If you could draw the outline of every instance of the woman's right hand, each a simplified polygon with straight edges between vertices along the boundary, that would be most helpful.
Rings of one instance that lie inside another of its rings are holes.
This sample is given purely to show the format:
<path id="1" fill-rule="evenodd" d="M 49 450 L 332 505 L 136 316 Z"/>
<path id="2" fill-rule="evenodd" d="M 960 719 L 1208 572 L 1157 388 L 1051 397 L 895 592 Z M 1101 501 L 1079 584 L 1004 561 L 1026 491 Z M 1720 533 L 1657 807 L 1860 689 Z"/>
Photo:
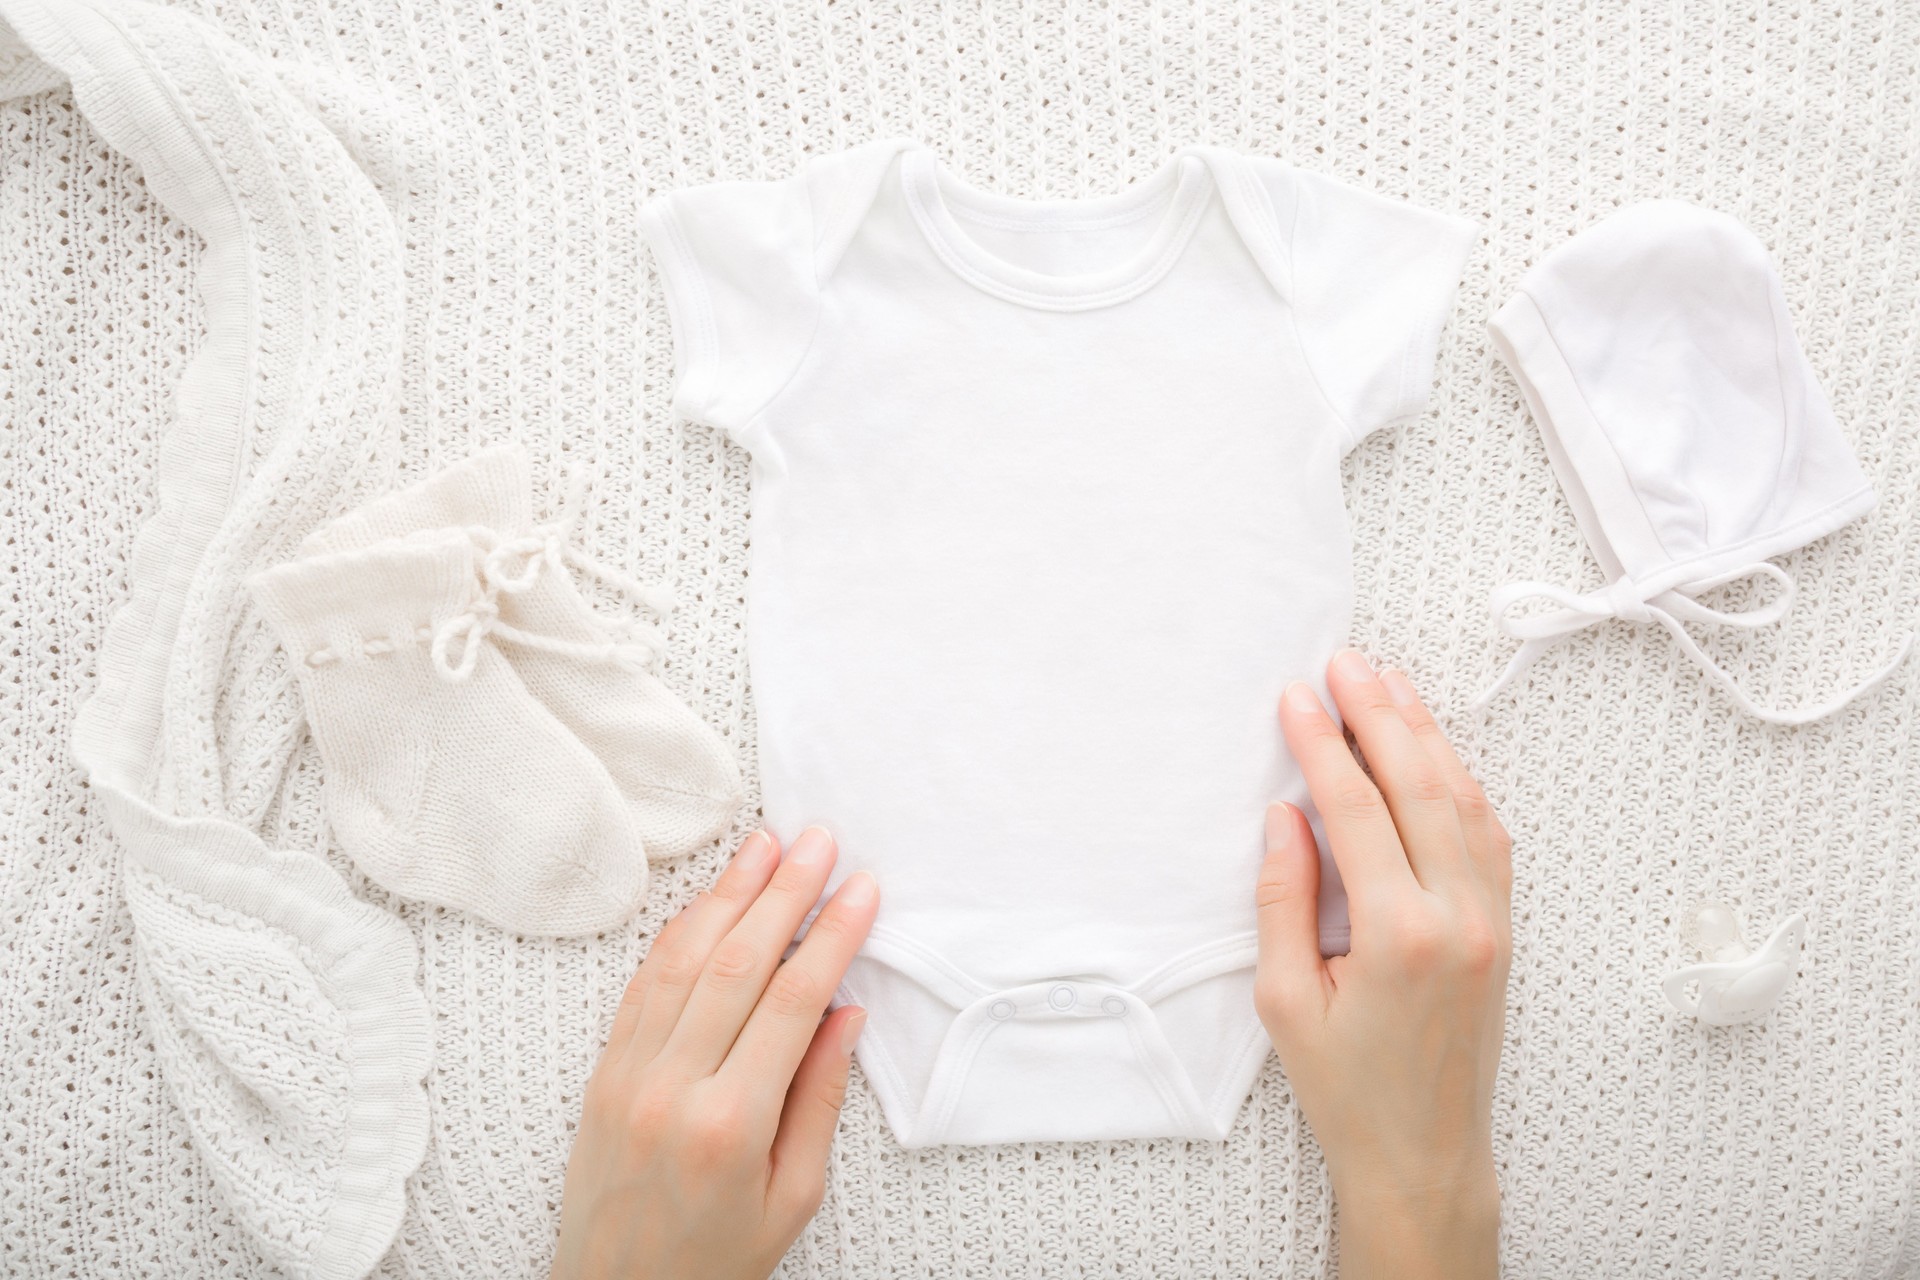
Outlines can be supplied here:
<path id="1" fill-rule="evenodd" d="M 848 877 L 822 909 L 792 956 L 782 962 L 781 954 L 821 895 L 837 857 L 833 838 L 818 826 L 797 837 L 784 859 L 768 832 L 749 837 L 710 893 L 702 894 L 663 929 L 630 984 L 615 1017 L 607 1049 L 586 1088 L 581 1124 L 567 1170 L 554 1280 L 610 1280 L 633 1276 L 755 1280 L 768 1276 L 822 1202 L 828 1154 L 848 1080 L 849 1056 L 865 1020 L 864 1010 L 847 1006 L 821 1017 L 874 919 L 879 901 L 874 882 L 865 872 Z"/>
<path id="2" fill-rule="evenodd" d="M 1498 1271 L 1498 1189 L 1491 1142 L 1492 1095 L 1504 1033 L 1505 990 L 1510 958 L 1510 841 L 1475 783 L 1402 673 L 1377 676 L 1360 654 L 1347 650 L 1330 663 L 1327 684 L 1373 775 L 1359 767 L 1339 727 L 1304 682 L 1288 687 L 1280 711 L 1284 732 L 1321 817 L 1350 902 L 1351 954 L 1322 960 L 1318 945 L 1319 856 L 1311 829 L 1299 808 L 1276 804 L 1267 816 L 1267 853 L 1258 889 L 1260 943 L 1256 1002 L 1304 1114 L 1322 1148 L 1336 1195 L 1342 1278 L 1495 1277 Z"/>

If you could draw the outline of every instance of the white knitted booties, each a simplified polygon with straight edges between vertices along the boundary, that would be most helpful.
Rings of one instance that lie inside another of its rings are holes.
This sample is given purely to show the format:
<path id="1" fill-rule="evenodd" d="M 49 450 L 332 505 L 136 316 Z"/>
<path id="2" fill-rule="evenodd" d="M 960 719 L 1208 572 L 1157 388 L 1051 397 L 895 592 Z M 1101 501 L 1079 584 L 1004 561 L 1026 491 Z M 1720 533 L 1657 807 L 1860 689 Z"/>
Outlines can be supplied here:
<path id="1" fill-rule="evenodd" d="M 624 644 L 609 634 L 613 624 L 590 608 L 567 570 L 568 565 L 610 580 L 660 614 L 671 605 L 662 594 L 593 562 L 568 545 L 565 525 L 533 526 L 530 459 L 522 446 L 507 443 L 485 449 L 409 487 L 384 496 L 320 528 L 302 544 L 302 553 L 350 550 L 440 527 L 467 529 L 484 551 L 479 568 L 497 596 L 503 652 L 530 692 L 597 757 L 613 779 L 651 860 L 666 859 L 696 849 L 725 830 L 743 799 L 742 775 L 726 742 L 646 668 L 653 653 L 664 646 L 657 632 L 642 627 Z M 631 659 L 623 662 L 583 660 L 579 652 L 596 645 L 608 646 Z"/>
<path id="2" fill-rule="evenodd" d="M 323 802 L 345 849 L 372 879 L 395 893 L 463 910 L 512 931 L 557 935 L 596 932 L 624 921 L 644 900 L 649 868 L 621 797 L 599 761 L 534 698 L 488 637 L 490 618 L 473 541 L 462 533 L 446 531 L 362 549 L 303 558 L 256 575 L 248 584 L 293 664 L 324 769 Z"/>

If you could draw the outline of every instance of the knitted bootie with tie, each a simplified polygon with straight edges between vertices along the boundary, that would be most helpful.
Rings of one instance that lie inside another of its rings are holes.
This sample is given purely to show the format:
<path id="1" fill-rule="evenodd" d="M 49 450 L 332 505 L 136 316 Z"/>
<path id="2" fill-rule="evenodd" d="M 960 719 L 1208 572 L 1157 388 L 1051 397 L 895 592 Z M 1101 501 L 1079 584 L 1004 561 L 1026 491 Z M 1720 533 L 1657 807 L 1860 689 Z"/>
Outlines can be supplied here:
<path id="1" fill-rule="evenodd" d="M 502 643 L 506 658 L 528 689 L 598 759 L 612 778 L 651 860 L 670 858 L 697 848 L 726 830 L 744 797 L 740 773 L 727 743 L 651 672 L 652 659 L 664 646 L 658 630 L 646 625 L 620 625 L 596 613 L 583 598 L 569 570 L 601 578 L 661 616 L 671 605 L 665 594 L 587 557 L 569 542 L 566 522 L 535 527 L 531 514 L 531 466 L 525 449 L 509 444 L 487 448 L 414 485 L 375 500 L 319 529 L 301 546 L 304 553 L 351 550 L 437 528 L 463 529 L 479 547 L 481 572 L 499 612 L 482 627 Z"/>
<path id="2" fill-rule="evenodd" d="M 480 556 L 467 533 L 449 530 L 303 558 L 254 576 L 249 586 L 293 664 L 323 768 L 325 808 L 343 847 L 370 878 L 395 893 L 459 909 L 516 932 L 558 935 L 598 932 L 624 921 L 643 901 L 649 872 L 639 835 L 605 767 L 530 692 L 490 637 L 499 630 L 497 594 L 485 583 Z"/>

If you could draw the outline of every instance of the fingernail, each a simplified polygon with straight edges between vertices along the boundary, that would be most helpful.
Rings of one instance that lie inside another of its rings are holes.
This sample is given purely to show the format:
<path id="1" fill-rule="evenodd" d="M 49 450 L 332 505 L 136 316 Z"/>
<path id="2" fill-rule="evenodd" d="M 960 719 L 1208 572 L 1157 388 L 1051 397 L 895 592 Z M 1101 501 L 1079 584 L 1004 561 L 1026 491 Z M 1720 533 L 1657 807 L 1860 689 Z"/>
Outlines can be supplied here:
<path id="1" fill-rule="evenodd" d="M 1298 712 L 1309 713 L 1323 710 L 1315 691 L 1303 681 L 1295 681 L 1287 686 L 1282 698 L 1290 708 Z"/>
<path id="2" fill-rule="evenodd" d="M 844 1055 L 851 1054 L 861 1035 L 867 1020 L 867 1013 L 863 1010 L 858 1010 L 847 1019 L 842 1030 L 841 1048 Z"/>
<path id="3" fill-rule="evenodd" d="M 797 837 L 788 852 L 787 859 L 794 867 L 813 868 L 832 862 L 835 845 L 831 835 L 824 827 L 810 826 Z"/>
<path id="4" fill-rule="evenodd" d="M 1406 675 L 1396 668 L 1385 670 L 1380 677 L 1394 703 L 1403 707 L 1415 706 L 1419 701 L 1417 693 Z"/>
<path id="5" fill-rule="evenodd" d="M 1268 852 L 1272 852 L 1284 846 L 1290 841 L 1292 832 L 1290 806 L 1284 802 L 1276 802 L 1267 808 L 1265 816 L 1265 840 Z"/>
<path id="6" fill-rule="evenodd" d="M 1362 681 L 1372 678 L 1374 674 L 1373 669 L 1364 656 L 1356 650 L 1349 648 L 1338 652 L 1334 659 L 1335 669 L 1348 679 Z"/>
<path id="7" fill-rule="evenodd" d="M 854 873 L 842 885 L 836 895 L 843 905 L 850 908 L 860 908 L 871 904 L 877 897 L 877 886 L 871 875 L 863 871 Z"/>
<path id="8" fill-rule="evenodd" d="M 736 852 L 732 865 L 748 872 L 758 870 L 769 860 L 774 848 L 774 842 L 767 832 L 761 830 L 755 832 L 747 838 Z"/>

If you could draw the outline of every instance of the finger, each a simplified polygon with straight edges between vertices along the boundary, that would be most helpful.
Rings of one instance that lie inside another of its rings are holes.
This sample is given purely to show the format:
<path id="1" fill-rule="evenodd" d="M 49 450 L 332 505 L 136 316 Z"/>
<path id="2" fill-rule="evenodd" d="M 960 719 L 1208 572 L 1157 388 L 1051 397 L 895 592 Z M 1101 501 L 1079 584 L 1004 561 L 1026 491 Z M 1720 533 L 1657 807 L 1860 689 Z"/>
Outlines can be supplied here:
<path id="1" fill-rule="evenodd" d="M 816 917 L 793 955 L 778 967 L 729 1052 L 719 1074 L 735 1076 L 743 1089 L 763 1094 L 784 1094 L 832 997 L 873 924 L 878 907 L 878 890 L 871 876 L 860 871 L 847 879 Z"/>
<path id="2" fill-rule="evenodd" d="M 683 945 L 682 937 L 709 898 L 709 894 L 701 893 L 666 923 L 649 948 L 648 955 L 636 968 L 624 991 L 608 1036 L 607 1052 L 624 1052 L 631 1041 L 657 969 L 649 967 L 647 961 L 671 953 Z"/>
<path id="3" fill-rule="evenodd" d="M 1280 803 L 1269 806 L 1265 820 L 1265 852 L 1257 888 L 1258 954 L 1256 989 L 1260 992 L 1263 1014 L 1292 1018 L 1304 1012 L 1325 1010 L 1324 964 L 1318 942 L 1319 853 L 1305 813 L 1291 804 Z"/>
<path id="4" fill-rule="evenodd" d="M 1312 798 L 1323 819 L 1331 853 L 1351 901 L 1356 904 L 1386 891 L 1418 886 L 1384 800 L 1354 758 L 1339 727 L 1326 712 L 1312 688 L 1298 680 L 1285 689 L 1279 714 L 1287 743 L 1302 772 Z"/>
<path id="5" fill-rule="evenodd" d="M 1413 872 L 1425 888 L 1435 890 L 1465 881 L 1472 872 L 1451 788 L 1441 770 L 1409 728 L 1387 690 L 1363 655 L 1349 648 L 1338 653 L 1328 667 L 1329 689 L 1372 771 L 1374 784 L 1386 801 Z"/>
<path id="6" fill-rule="evenodd" d="M 855 1005 L 835 1010 L 814 1032 L 787 1091 L 776 1135 L 772 1143 L 769 1200 L 795 1219 L 805 1221 L 817 1210 L 823 1194 L 826 1164 L 846 1093 L 852 1051 L 866 1022 L 866 1011 Z"/>
<path id="7" fill-rule="evenodd" d="M 663 1052 L 676 1058 L 680 1069 L 696 1077 L 716 1072 L 753 1011 L 800 924 L 819 899 L 836 857 L 834 841 L 822 827 L 810 827 L 795 840 L 768 885 L 739 922 L 714 946 Z"/>
<path id="8" fill-rule="evenodd" d="M 759 831 L 748 837 L 705 899 L 699 913 L 677 930 L 662 930 L 635 980 L 646 980 L 646 990 L 634 1024 L 628 1057 L 639 1064 L 651 1061 L 670 1038 L 715 946 L 739 923 L 766 888 L 779 866 L 779 845 L 768 832 Z"/>
<path id="9" fill-rule="evenodd" d="M 1505 902 L 1511 886 L 1510 839 L 1496 816 L 1483 788 L 1469 771 L 1418 694 L 1408 676 L 1396 669 L 1382 673 L 1381 680 L 1405 722 L 1441 769 L 1448 782 L 1470 856 Z"/>

